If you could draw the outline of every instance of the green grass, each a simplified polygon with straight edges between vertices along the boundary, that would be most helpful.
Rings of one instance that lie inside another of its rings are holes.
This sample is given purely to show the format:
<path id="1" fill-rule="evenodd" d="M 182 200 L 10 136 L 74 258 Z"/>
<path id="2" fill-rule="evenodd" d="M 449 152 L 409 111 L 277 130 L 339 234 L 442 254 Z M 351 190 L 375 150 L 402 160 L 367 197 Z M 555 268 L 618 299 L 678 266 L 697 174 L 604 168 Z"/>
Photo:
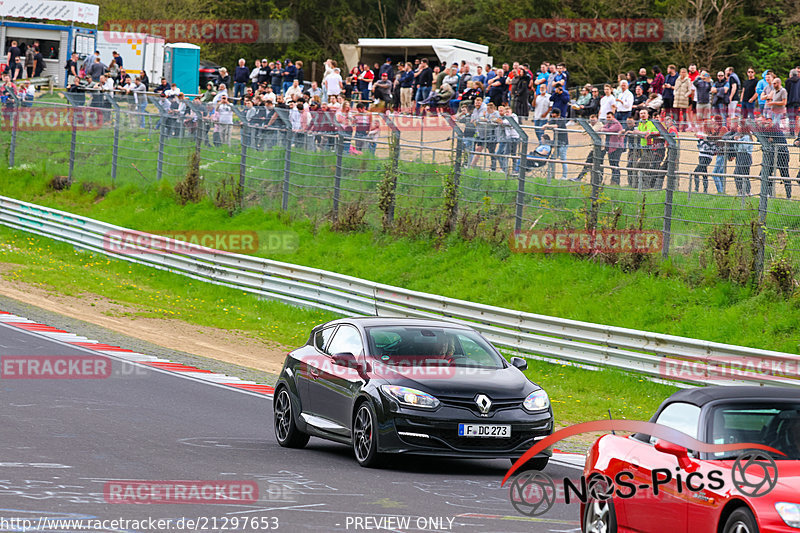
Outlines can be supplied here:
<path id="1" fill-rule="evenodd" d="M 131 310 L 122 312 L 126 316 L 182 320 L 194 324 L 242 331 L 256 338 L 297 346 L 305 341 L 312 326 L 337 317 L 330 313 L 296 308 L 273 302 L 260 300 L 236 290 L 191 280 L 178 275 L 106 258 L 102 255 L 78 250 L 69 245 L 41 237 L 16 231 L 0 226 L 0 261 L 18 266 L 3 275 L 5 279 L 30 283 L 74 297 L 101 296 Z M 610 408 L 615 417 L 646 420 L 663 399 L 674 391 L 674 387 L 652 383 L 639 377 L 612 370 L 590 371 L 565 365 L 556 365 L 529 359 L 528 376 L 547 390 L 550 395 L 559 425 L 604 418 Z"/>
<path id="2" fill-rule="evenodd" d="M 784 299 L 773 292 L 716 280 L 710 268 L 674 275 L 669 263 L 651 272 L 624 273 L 617 267 L 571 257 L 567 254 L 512 254 L 506 246 L 497 246 L 481 241 L 464 241 L 454 236 L 437 246 L 432 239 L 396 238 L 372 231 L 344 234 L 332 231 L 327 224 L 315 223 L 303 217 L 247 209 L 230 218 L 226 211 L 214 207 L 208 200 L 183 207 L 176 203 L 172 189 L 165 185 L 136 188 L 130 186 L 112 191 L 103 200 L 96 200 L 94 192 L 82 192 L 79 185 L 58 193 L 46 189 L 47 176 L 38 171 L 36 177 L 25 171 L 1 171 L 0 193 L 63 209 L 143 231 L 220 230 L 288 231 L 296 234 L 300 246 L 294 251 L 269 250 L 263 241 L 258 255 L 298 264 L 321 268 L 380 282 L 471 301 L 547 315 L 800 354 L 800 336 L 796 326 L 800 320 L 800 296 Z"/>

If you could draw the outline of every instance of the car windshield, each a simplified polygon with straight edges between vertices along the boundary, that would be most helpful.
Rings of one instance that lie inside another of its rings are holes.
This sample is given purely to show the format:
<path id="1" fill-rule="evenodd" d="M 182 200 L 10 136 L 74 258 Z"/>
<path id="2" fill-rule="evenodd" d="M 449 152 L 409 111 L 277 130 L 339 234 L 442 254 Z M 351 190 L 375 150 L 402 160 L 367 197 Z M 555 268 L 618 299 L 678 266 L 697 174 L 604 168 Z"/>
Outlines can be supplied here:
<path id="1" fill-rule="evenodd" d="M 711 442 L 715 444 L 746 443 L 755 443 L 768 445 L 786 454 L 785 456 L 773 454 L 775 460 L 800 460 L 800 403 L 772 403 L 771 404 L 727 405 L 714 408 L 711 413 Z M 711 454 L 713 459 L 733 459 L 742 451 Z"/>
<path id="2" fill-rule="evenodd" d="M 440 365 L 492 369 L 504 368 L 503 360 L 489 344 L 478 334 L 469 330 L 453 328 L 429 327 L 382 326 L 367 328 L 371 357 L 388 365 L 418 365 L 425 366 Z"/>

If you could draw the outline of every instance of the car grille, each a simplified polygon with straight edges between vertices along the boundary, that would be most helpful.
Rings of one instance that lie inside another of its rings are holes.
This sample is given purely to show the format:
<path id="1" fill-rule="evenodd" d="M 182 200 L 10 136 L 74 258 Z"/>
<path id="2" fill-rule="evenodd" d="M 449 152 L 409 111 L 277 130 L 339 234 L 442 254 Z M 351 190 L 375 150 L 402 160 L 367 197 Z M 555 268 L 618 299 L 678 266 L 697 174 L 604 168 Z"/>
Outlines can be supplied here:
<path id="1" fill-rule="evenodd" d="M 533 437 L 550 435 L 551 431 L 549 420 L 536 424 L 528 424 L 522 425 L 512 423 L 511 438 L 459 437 L 456 423 L 437 424 L 433 425 L 396 420 L 397 431 L 429 435 L 429 438 L 401 435 L 402 439 L 410 444 L 432 448 L 450 449 L 457 451 L 504 452 L 513 450 L 530 440 L 524 449 L 534 444 Z"/>
<path id="2" fill-rule="evenodd" d="M 436 395 L 442 405 L 467 409 L 477 415 L 481 414 L 479 409 L 473 398 L 453 397 L 445 397 Z M 514 399 L 498 399 L 490 398 L 492 402 L 488 414 L 505 409 L 515 409 L 521 407 L 523 400 L 522 398 Z"/>

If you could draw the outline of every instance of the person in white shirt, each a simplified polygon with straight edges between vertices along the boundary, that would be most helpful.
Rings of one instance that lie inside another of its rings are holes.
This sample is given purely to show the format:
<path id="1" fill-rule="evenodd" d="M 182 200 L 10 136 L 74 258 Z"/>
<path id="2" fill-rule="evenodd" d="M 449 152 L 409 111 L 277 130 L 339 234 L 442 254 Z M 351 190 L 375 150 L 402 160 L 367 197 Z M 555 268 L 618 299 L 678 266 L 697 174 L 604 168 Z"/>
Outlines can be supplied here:
<path id="1" fill-rule="evenodd" d="M 335 63 L 332 59 L 329 59 L 324 62 L 325 70 L 322 79 L 322 86 L 321 90 L 322 92 L 321 97 L 321 101 L 327 101 L 327 86 L 326 81 L 329 76 L 334 73 Z"/>
<path id="2" fill-rule="evenodd" d="M 620 87 L 621 91 L 616 99 L 617 109 L 615 117 L 621 122 L 626 121 L 631 114 L 634 98 L 632 93 L 628 89 L 628 82 L 625 80 L 620 80 Z"/>
<path id="3" fill-rule="evenodd" d="M 217 93 L 214 97 L 212 101 L 212 106 L 216 107 L 223 97 L 228 98 L 228 92 L 225 84 L 220 84 Z"/>
<path id="4" fill-rule="evenodd" d="M 517 115 L 513 112 L 511 106 L 501 106 L 500 110 L 500 114 L 502 121 L 502 130 L 503 140 L 498 143 L 498 154 L 510 157 L 500 157 L 500 167 L 505 174 L 507 172 L 509 159 L 513 159 L 513 171 L 518 173 L 519 167 L 519 160 L 515 158 L 519 141 L 519 134 L 516 129 L 512 126 L 510 121 L 512 120 L 518 124 L 519 123 Z"/>
<path id="5" fill-rule="evenodd" d="M 251 84 L 251 87 L 254 92 L 258 89 L 258 79 L 261 68 L 261 60 L 256 58 L 254 67 L 251 71 L 249 75 L 249 79 Z"/>
<path id="6" fill-rule="evenodd" d="M 335 68 L 331 74 L 326 77 L 324 82 L 326 91 L 327 98 L 330 99 L 331 96 L 337 96 L 341 94 L 343 89 L 343 82 L 342 78 L 340 74 L 340 69 Z"/>
<path id="7" fill-rule="evenodd" d="M 610 84 L 604 84 L 604 95 L 600 101 L 600 106 L 598 116 L 603 117 L 602 120 L 604 120 L 608 113 L 615 113 L 617 108 L 617 103 L 616 98 L 613 94 L 612 88 Z"/>
<path id="8" fill-rule="evenodd" d="M 169 90 L 168 88 L 165 92 L 165 95 L 168 97 L 172 96 L 176 96 L 180 94 L 182 92 L 174 82 Z"/>
<path id="9" fill-rule="evenodd" d="M 543 126 L 548 121 L 549 113 L 551 106 L 550 94 L 545 91 L 540 94 L 535 95 L 534 110 L 534 130 L 539 140 L 541 140 L 543 133 Z M 540 87 L 544 87 L 544 85 L 540 85 Z"/>
<path id="10" fill-rule="evenodd" d="M 277 95 L 273 92 L 272 87 L 268 85 L 265 90 L 267 91 L 262 95 L 262 99 L 264 102 L 269 101 L 270 101 L 274 104 L 276 103 L 277 99 Z"/>
<path id="11" fill-rule="evenodd" d="M 286 90 L 285 97 L 287 101 L 295 101 L 303 96 L 303 90 L 299 84 L 299 80 L 295 79 L 292 83 L 292 86 Z"/>
<path id="12" fill-rule="evenodd" d="M 230 144 L 231 133 L 233 121 L 233 109 L 228 100 L 227 94 L 224 94 L 219 100 L 215 107 L 215 116 L 218 127 L 221 143 L 226 144 Z"/>

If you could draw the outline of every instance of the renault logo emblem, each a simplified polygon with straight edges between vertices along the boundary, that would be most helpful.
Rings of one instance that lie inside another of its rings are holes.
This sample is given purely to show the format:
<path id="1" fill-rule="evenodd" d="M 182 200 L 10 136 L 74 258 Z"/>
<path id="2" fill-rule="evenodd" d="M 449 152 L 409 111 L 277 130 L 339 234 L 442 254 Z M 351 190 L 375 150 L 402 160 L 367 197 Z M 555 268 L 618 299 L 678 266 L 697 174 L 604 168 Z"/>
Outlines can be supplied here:
<path id="1" fill-rule="evenodd" d="M 475 402 L 479 410 L 482 415 L 486 415 L 489 411 L 491 407 L 492 403 L 490 399 L 486 395 L 482 394 L 478 394 L 475 398 Z"/>

